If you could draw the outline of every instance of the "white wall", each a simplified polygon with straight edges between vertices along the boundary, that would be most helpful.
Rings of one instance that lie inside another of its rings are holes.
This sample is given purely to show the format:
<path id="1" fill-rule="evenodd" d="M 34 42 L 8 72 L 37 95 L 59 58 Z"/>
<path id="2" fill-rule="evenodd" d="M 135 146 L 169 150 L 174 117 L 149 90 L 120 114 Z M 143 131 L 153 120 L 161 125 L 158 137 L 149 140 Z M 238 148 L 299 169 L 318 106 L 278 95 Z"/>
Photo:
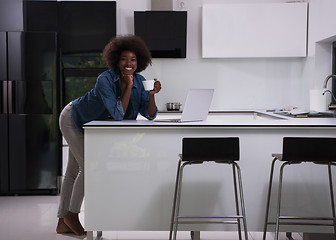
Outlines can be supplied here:
<path id="1" fill-rule="evenodd" d="M 309 0 L 309 9 L 310 7 L 309 16 L 310 14 L 309 31 L 310 39 L 309 46 L 310 54 L 314 54 L 314 47 L 315 49 L 314 43 L 317 41 L 328 38 L 332 36 L 336 35 L 336 23 L 335 19 L 336 1 L 334 0 Z"/>
<path id="2" fill-rule="evenodd" d="M 312 81 L 312 86 L 316 87 L 321 85 L 325 77 L 331 73 L 331 65 L 329 64 L 331 61 L 331 47 L 332 41 L 336 41 L 336 26 L 335 17 L 336 1 L 332 0 L 309 0 L 310 9 L 309 16 L 310 14 L 309 31 L 309 55 L 315 57 L 314 74 L 314 81 Z M 331 89 L 331 81 L 329 81 L 328 88 Z"/>
<path id="3" fill-rule="evenodd" d="M 248 0 L 242 1 L 234 0 L 184 0 L 185 7 L 180 9 L 175 5 L 176 10 L 188 10 L 187 59 L 153 59 L 153 65 L 145 70 L 142 74 L 147 78 L 158 78 L 162 84 L 162 90 L 156 97 L 159 109 L 164 111 L 166 102 L 177 101 L 184 102 L 188 88 L 194 87 L 215 88 L 215 94 L 211 109 L 215 110 L 224 109 L 263 109 L 282 108 L 288 106 L 297 106 L 306 109 L 309 105 L 309 89 L 322 86 L 323 78 L 330 73 L 331 61 L 326 54 L 322 54 L 323 63 L 315 62 L 315 41 L 323 39 L 336 34 L 336 22 L 332 21 L 333 15 L 333 9 L 336 9 L 336 0 L 309 0 L 309 57 L 305 58 L 273 58 L 251 59 L 201 59 L 201 7 L 203 3 L 256 2 L 286 2 L 278 0 Z M 117 28 L 117 34 L 134 34 L 133 10 L 150 10 L 150 0 L 117 0 L 118 21 Z M 317 66 L 323 66 L 320 70 L 316 71 Z M 328 51 L 328 44 L 323 51 Z"/>

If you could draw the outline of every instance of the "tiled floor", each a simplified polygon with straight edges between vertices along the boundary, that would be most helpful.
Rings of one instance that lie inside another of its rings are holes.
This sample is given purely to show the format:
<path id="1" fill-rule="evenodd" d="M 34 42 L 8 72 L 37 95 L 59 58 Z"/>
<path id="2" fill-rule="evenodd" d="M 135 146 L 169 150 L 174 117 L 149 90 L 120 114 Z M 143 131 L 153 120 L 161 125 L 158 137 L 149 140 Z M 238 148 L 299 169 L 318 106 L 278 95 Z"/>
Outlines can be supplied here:
<path id="1" fill-rule="evenodd" d="M 86 239 L 86 237 L 80 237 L 70 234 L 56 234 L 55 229 L 57 220 L 56 215 L 58 206 L 59 198 L 58 196 L 20 196 L 6 197 L 2 196 L 0 199 L 0 240 L 63 240 Z M 168 239 L 168 232 L 103 232 L 102 240 L 115 240 L 119 239 L 126 240 L 155 240 Z M 236 232 L 201 232 L 201 239 L 204 240 L 218 239 L 227 240 L 231 240 L 238 239 Z M 260 233 L 251 232 L 249 235 L 249 239 L 254 240 L 262 240 L 262 234 Z M 185 240 L 190 239 L 190 232 L 179 232 L 178 240 L 179 239 Z M 297 233 L 292 235 L 294 239 L 302 239 L 302 235 Z M 268 240 L 274 239 L 273 235 L 269 234 Z M 281 240 L 286 239 L 285 234 L 281 234 Z M 83 223 L 83 214 L 80 214 L 81 220 Z M 97 236 L 95 232 L 93 236 Z"/>

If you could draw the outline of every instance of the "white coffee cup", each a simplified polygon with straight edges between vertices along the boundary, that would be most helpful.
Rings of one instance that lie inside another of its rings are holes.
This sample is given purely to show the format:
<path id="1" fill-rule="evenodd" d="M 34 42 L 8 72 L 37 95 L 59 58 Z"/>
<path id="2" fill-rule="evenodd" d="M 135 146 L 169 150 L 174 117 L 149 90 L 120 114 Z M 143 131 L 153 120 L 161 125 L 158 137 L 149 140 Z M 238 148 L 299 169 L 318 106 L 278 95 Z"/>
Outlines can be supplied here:
<path id="1" fill-rule="evenodd" d="M 143 85 L 145 90 L 149 91 L 154 89 L 154 82 L 156 81 L 152 80 L 144 80 L 146 81 L 142 81 Z"/>

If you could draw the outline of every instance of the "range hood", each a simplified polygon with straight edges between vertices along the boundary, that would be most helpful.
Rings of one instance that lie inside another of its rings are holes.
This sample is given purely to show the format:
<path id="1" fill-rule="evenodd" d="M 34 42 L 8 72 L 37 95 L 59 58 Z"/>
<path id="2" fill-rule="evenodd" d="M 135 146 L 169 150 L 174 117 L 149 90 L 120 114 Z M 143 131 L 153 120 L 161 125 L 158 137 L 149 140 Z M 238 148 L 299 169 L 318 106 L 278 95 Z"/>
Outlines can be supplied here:
<path id="1" fill-rule="evenodd" d="M 173 9 L 173 0 L 151 0 L 151 10 L 154 11 L 172 11 Z"/>
<path id="2" fill-rule="evenodd" d="M 134 33 L 143 39 L 151 52 L 153 58 L 186 58 L 186 46 L 187 24 L 187 11 L 183 11 L 184 6 L 184 0 L 151 0 L 151 10 L 147 11 L 134 11 Z M 174 2 L 177 4 L 183 3 L 181 9 L 177 10 L 174 10 Z"/>
<path id="3" fill-rule="evenodd" d="M 151 11 L 185 11 L 186 5 L 186 1 L 184 0 L 151 0 Z"/>

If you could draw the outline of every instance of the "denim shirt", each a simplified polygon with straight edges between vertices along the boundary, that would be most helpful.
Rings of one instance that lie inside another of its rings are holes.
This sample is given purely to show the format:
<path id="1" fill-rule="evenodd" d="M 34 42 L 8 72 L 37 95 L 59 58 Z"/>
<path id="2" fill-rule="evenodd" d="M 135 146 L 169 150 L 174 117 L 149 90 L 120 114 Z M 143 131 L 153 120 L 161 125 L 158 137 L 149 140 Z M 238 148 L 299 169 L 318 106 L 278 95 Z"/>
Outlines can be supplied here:
<path id="1" fill-rule="evenodd" d="M 122 107 L 121 96 L 120 75 L 118 70 L 109 69 L 98 76 L 95 87 L 88 92 L 83 96 L 73 101 L 72 102 L 72 116 L 75 124 L 80 131 L 80 132 L 84 133 L 82 125 L 93 120 L 103 120 L 109 118 L 119 121 L 124 119 L 125 115 L 125 112 Z M 154 119 L 158 112 L 157 108 L 154 117 L 150 117 L 147 111 L 149 100 L 149 92 L 144 89 L 142 82 L 145 78 L 139 74 L 133 74 L 133 86 L 131 90 L 130 100 L 134 111 L 126 118 L 136 120 L 138 113 L 150 120 Z"/>

